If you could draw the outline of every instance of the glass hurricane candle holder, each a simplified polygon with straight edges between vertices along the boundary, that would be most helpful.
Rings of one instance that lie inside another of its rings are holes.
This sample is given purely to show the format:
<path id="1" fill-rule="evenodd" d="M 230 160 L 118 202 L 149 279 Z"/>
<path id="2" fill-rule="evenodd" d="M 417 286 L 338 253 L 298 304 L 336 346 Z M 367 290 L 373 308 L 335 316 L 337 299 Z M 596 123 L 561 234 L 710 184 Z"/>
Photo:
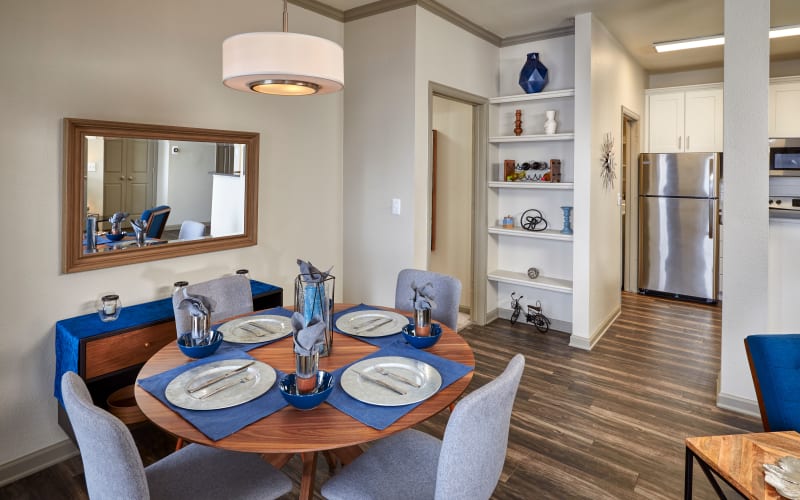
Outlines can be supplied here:
<path id="1" fill-rule="evenodd" d="M 117 294 L 105 294 L 98 299 L 97 304 L 98 314 L 102 322 L 115 321 L 118 318 L 122 308 L 122 305 Z"/>

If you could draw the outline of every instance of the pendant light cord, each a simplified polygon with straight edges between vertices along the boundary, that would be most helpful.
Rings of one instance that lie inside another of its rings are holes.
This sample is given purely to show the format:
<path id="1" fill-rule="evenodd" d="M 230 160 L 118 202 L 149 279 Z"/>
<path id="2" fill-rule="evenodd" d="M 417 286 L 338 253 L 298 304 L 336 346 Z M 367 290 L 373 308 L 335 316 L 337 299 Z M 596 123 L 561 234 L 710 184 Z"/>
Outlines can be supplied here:
<path id="1" fill-rule="evenodd" d="M 283 32 L 288 32 L 288 4 L 287 0 L 284 0 L 283 5 Z"/>

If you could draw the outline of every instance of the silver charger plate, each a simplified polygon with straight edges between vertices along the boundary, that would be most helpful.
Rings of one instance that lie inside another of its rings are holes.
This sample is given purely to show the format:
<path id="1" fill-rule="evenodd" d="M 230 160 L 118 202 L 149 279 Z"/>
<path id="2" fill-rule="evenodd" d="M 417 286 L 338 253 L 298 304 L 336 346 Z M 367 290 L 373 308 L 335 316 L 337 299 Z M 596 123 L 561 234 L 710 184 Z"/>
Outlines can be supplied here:
<path id="1" fill-rule="evenodd" d="M 398 313 L 392 311 L 376 310 L 362 310 L 345 314 L 338 318 L 336 322 L 336 328 L 345 333 L 356 336 L 365 337 L 381 337 L 399 333 L 405 325 L 409 324 L 408 318 Z"/>
<path id="2" fill-rule="evenodd" d="M 395 356 L 387 356 L 366 359 L 353 364 L 344 371 L 341 376 L 341 384 L 344 391 L 353 398 L 366 403 L 378 406 L 401 406 L 415 403 L 426 400 L 437 392 L 442 384 L 441 374 L 432 366 L 424 362 L 410 358 Z M 402 395 L 380 385 L 365 379 L 366 376 L 390 385 L 407 393 Z M 418 384 L 419 388 L 380 372 L 381 370 L 409 380 Z M 362 376 L 355 372 L 361 372 Z"/>
<path id="3" fill-rule="evenodd" d="M 205 383 L 240 368 L 254 360 L 244 359 L 231 359 L 215 361 L 195 367 L 179 375 L 168 384 L 165 391 L 166 399 L 175 406 L 192 410 L 212 410 L 233 407 L 255 399 L 269 390 L 275 382 L 277 377 L 275 370 L 267 364 L 260 361 L 256 361 L 245 369 L 229 377 L 221 379 L 205 388 L 190 393 L 189 389 L 201 386 Z"/>
<path id="4" fill-rule="evenodd" d="M 224 334 L 224 340 L 237 343 L 258 343 L 276 340 L 287 336 L 292 333 L 292 327 L 290 318 L 278 315 L 259 315 L 257 316 L 250 316 L 234 319 L 223 324 L 217 329 Z"/>

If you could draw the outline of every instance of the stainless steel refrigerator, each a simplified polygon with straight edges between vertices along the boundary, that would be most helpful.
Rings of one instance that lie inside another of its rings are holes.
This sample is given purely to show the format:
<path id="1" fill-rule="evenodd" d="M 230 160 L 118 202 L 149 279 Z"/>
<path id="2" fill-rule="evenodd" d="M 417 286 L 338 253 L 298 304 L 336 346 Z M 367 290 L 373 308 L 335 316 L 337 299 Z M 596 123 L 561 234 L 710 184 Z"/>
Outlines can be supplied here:
<path id="1" fill-rule="evenodd" d="M 638 288 L 641 293 L 652 293 L 687 299 L 716 302 L 718 293 L 719 209 L 718 189 L 721 170 L 721 153 L 646 153 L 639 156 L 639 235 Z"/>

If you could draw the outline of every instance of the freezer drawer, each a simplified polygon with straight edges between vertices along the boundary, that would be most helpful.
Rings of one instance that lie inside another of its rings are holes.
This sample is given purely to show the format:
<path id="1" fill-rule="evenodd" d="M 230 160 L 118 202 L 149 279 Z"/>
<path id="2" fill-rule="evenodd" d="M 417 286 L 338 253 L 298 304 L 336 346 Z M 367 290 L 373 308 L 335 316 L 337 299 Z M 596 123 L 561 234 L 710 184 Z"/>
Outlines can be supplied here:
<path id="1" fill-rule="evenodd" d="M 662 292 L 667 294 L 716 301 L 718 286 L 718 221 L 717 217 L 718 203 L 716 199 L 670 198 L 666 197 L 639 197 L 639 261 L 638 288 L 642 291 Z"/>

